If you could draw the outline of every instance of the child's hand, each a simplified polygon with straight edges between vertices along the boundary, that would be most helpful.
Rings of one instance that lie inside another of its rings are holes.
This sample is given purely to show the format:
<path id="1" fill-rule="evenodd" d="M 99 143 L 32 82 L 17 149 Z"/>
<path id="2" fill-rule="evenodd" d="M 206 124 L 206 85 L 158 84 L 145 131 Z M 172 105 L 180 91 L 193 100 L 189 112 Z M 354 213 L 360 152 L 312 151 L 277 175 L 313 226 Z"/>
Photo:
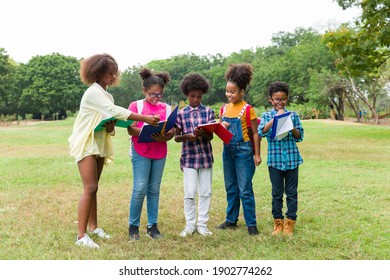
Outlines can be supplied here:
<path id="1" fill-rule="evenodd" d="M 160 122 L 160 117 L 159 115 L 153 116 L 155 115 L 148 115 L 146 116 L 145 117 L 145 122 L 151 125 L 155 125 L 154 126 L 158 125 L 159 120 Z"/>
<path id="2" fill-rule="evenodd" d="M 230 123 L 225 121 L 221 121 L 223 122 L 221 124 L 226 128 L 228 128 L 230 125 Z"/>
<path id="3" fill-rule="evenodd" d="M 156 132 L 151 135 L 154 140 L 158 142 L 166 142 L 170 140 L 174 136 L 175 130 L 173 127 L 171 130 L 169 130 L 166 134 L 165 132 L 161 133 Z"/>
<path id="4" fill-rule="evenodd" d="M 194 142 L 198 140 L 199 136 L 198 136 L 194 134 L 188 133 L 190 134 L 185 134 L 184 137 L 186 141 Z"/>
<path id="5" fill-rule="evenodd" d="M 203 129 L 199 129 L 197 126 L 196 128 L 195 126 L 194 131 L 195 136 L 204 136 L 205 133 L 208 133 Z"/>
<path id="6" fill-rule="evenodd" d="M 107 132 L 110 133 L 113 131 L 114 131 L 116 122 L 115 120 L 113 121 L 107 121 L 109 122 L 105 123 L 105 127 Z"/>
<path id="7" fill-rule="evenodd" d="M 255 166 L 259 166 L 261 164 L 262 160 L 261 156 L 255 156 L 254 159 Z"/>

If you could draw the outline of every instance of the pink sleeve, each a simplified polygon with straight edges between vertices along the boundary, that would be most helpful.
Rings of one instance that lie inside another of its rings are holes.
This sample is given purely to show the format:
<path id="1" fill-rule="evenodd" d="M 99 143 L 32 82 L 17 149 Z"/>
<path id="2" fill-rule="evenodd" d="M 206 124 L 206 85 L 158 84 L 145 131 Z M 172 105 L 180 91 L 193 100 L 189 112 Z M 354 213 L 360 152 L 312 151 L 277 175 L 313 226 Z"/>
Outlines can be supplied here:
<path id="1" fill-rule="evenodd" d="M 135 101 L 131 103 L 130 104 L 128 108 L 128 110 L 129 110 L 135 113 L 139 113 L 137 111 L 137 102 Z"/>

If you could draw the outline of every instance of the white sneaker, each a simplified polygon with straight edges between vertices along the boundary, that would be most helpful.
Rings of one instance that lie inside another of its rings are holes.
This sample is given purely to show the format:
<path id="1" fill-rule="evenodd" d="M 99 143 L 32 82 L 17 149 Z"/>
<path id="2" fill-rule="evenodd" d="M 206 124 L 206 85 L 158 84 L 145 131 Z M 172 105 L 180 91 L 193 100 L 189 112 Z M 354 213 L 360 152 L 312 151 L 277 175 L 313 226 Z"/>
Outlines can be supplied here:
<path id="1" fill-rule="evenodd" d="M 93 234 L 94 234 L 98 236 L 99 238 L 104 239 L 110 239 L 111 237 L 110 235 L 106 233 L 100 228 L 96 228 L 95 230 L 90 233 Z"/>
<path id="2" fill-rule="evenodd" d="M 195 232 L 196 228 L 195 230 L 195 226 L 186 226 L 185 228 L 180 234 L 181 237 L 185 237 L 191 235 Z"/>
<path id="3" fill-rule="evenodd" d="M 78 240 L 76 236 L 76 240 L 75 245 L 88 247 L 91 248 L 100 248 L 100 246 L 96 243 L 85 233 L 83 237 L 84 238 L 79 239 Z"/>
<path id="4" fill-rule="evenodd" d="M 203 226 L 198 226 L 197 229 L 198 233 L 202 235 L 203 236 L 211 236 L 213 233 L 210 231 L 209 231 L 207 227 Z"/>

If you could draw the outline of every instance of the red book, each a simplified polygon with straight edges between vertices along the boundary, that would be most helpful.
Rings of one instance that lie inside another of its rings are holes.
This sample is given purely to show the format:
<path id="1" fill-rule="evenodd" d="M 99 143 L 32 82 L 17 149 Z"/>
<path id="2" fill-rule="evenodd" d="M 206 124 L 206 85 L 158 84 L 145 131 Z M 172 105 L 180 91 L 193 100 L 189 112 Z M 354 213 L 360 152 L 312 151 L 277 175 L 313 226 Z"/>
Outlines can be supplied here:
<path id="1" fill-rule="evenodd" d="M 233 136 L 233 134 L 229 131 L 220 123 L 210 123 L 208 124 L 203 124 L 198 126 L 198 128 L 203 129 L 211 133 L 215 133 L 225 144 L 228 144 Z"/>

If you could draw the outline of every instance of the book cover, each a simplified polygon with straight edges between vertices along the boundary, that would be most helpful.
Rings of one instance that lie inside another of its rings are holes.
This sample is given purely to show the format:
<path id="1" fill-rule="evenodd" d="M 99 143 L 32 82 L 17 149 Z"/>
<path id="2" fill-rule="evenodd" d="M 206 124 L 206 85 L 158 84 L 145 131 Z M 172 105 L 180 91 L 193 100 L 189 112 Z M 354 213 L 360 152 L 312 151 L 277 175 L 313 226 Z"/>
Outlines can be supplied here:
<path id="1" fill-rule="evenodd" d="M 280 140 L 287 136 L 289 131 L 290 131 L 294 128 L 290 114 L 292 112 L 288 112 L 283 114 L 275 116 L 272 128 L 271 139 L 275 139 Z"/>
<path id="2" fill-rule="evenodd" d="M 105 124 L 110 121 L 116 121 L 115 126 L 126 128 L 132 124 L 133 122 L 133 120 L 125 120 L 127 121 L 117 119 L 113 117 L 109 117 L 111 118 L 106 118 L 104 119 L 95 127 L 94 132 L 97 132 L 102 130 L 105 129 Z"/>
<path id="3" fill-rule="evenodd" d="M 203 129 L 211 133 L 215 133 L 225 144 L 228 144 L 233 136 L 233 134 L 229 131 L 220 123 L 214 123 L 216 122 L 212 123 L 198 125 L 198 129 L 199 128 Z"/>
<path id="4" fill-rule="evenodd" d="M 176 107 L 171 113 L 167 119 L 166 121 L 160 121 L 157 126 L 150 125 L 145 123 L 141 129 L 140 134 L 138 140 L 138 142 L 142 143 L 143 142 L 154 142 L 156 141 L 152 138 L 152 134 L 157 133 L 167 132 L 174 127 L 176 120 L 178 110 L 178 106 L 176 106 Z"/>

